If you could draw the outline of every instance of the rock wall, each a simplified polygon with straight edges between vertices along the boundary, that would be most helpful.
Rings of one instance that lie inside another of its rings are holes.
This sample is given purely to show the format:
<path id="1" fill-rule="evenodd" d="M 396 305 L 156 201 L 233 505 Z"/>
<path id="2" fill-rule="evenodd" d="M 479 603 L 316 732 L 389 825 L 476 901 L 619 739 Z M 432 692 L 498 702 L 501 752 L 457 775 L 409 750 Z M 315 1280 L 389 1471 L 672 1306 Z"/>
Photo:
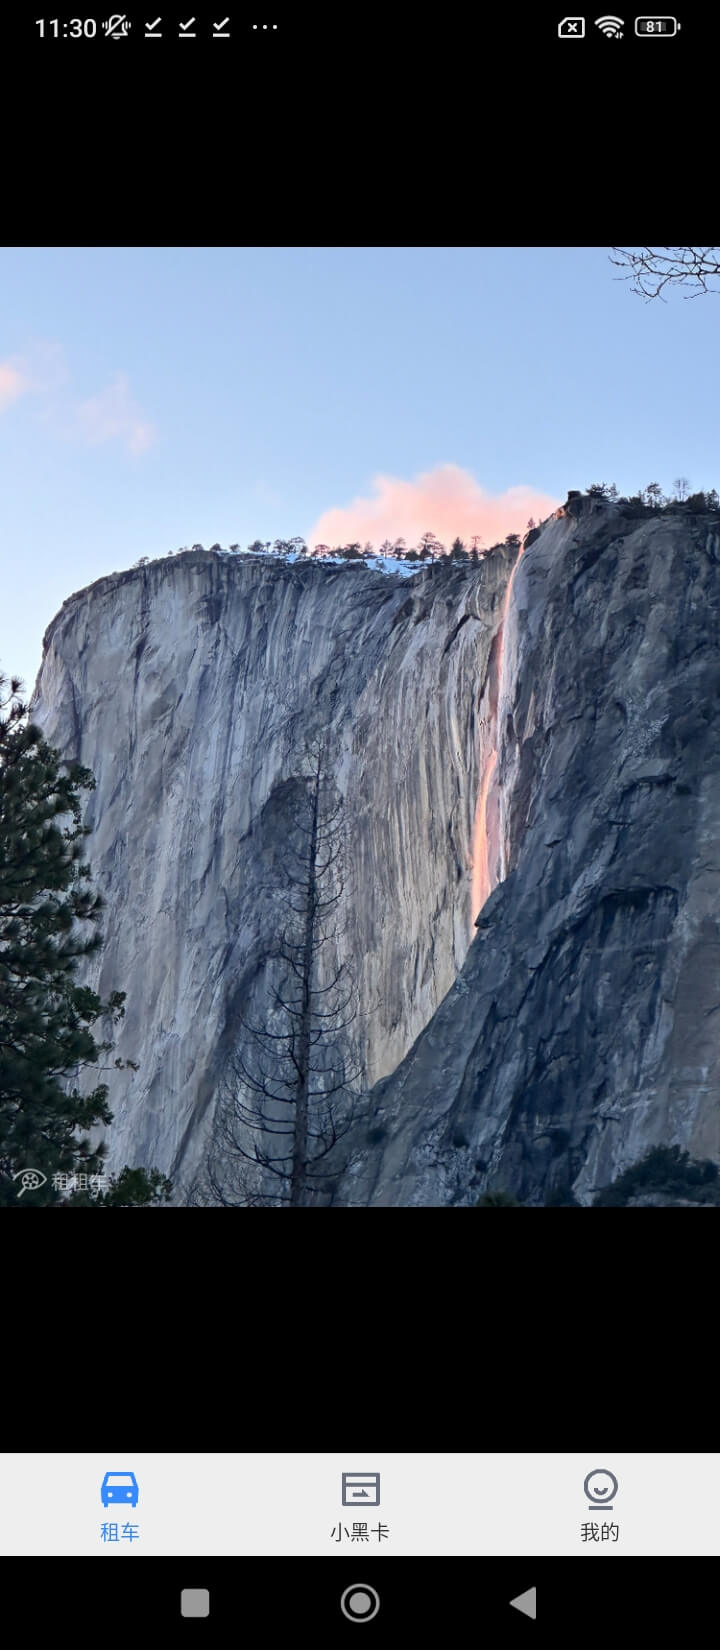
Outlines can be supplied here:
<path id="1" fill-rule="evenodd" d="M 509 554 L 500 551 L 474 567 L 429 567 L 409 579 L 368 570 L 191 552 L 102 579 L 69 599 L 49 627 L 32 710 L 50 742 L 92 769 L 97 782 L 87 807 L 87 852 L 95 883 L 106 900 L 105 947 L 87 966 L 86 980 L 99 991 L 126 990 L 126 1013 L 113 1055 L 138 1062 L 138 1072 L 110 1070 L 110 1169 L 126 1162 L 156 1166 L 186 1186 L 203 1158 L 217 1095 L 249 1000 L 262 1003 L 263 960 L 273 939 L 274 894 L 281 885 L 287 782 L 296 769 L 297 739 L 320 726 L 331 730 L 335 779 L 345 799 L 348 826 L 347 949 L 358 977 L 362 1060 L 367 1085 L 394 1070 L 449 990 L 465 958 L 471 932 L 471 853 L 478 782 L 487 741 L 487 670 L 510 569 Z"/>
<path id="2" fill-rule="evenodd" d="M 571 1191 L 581 1204 L 654 1145 L 681 1145 L 694 1156 L 720 1161 L 720 539 L 717 516 L 693 516 L 682 510 L 639 519 L 624 506 L 583 500 L 550 521 L 524 552 L 516 571 L 504 631 L 496 742 L 500 821 L 494 853 L 494 889 L 481 912 L 477 934 L 456 981 L 398 1069 L 373 1089 L 368 1109 L 374 1145 L 367 1146 L 368 1120 L 344 1142 L 342 1200 L 365 1205 L 472 1205 L 483 1190 L 505 1187 L 523 1202 L 540 1204 Z"/>

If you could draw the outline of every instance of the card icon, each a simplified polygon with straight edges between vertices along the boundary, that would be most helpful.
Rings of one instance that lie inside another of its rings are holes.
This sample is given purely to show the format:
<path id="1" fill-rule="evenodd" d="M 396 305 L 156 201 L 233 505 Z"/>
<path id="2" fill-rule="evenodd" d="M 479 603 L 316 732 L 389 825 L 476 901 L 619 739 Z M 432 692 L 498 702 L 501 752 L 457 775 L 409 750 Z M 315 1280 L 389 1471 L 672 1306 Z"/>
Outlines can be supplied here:
<path id="1" fill-rule="evenodd" d="M 342 1473 L 342 1505 L 346 1506 L 362 1504 L 366 1506 L 378 1506 L 380 1502 L 380 1473 Z"/>

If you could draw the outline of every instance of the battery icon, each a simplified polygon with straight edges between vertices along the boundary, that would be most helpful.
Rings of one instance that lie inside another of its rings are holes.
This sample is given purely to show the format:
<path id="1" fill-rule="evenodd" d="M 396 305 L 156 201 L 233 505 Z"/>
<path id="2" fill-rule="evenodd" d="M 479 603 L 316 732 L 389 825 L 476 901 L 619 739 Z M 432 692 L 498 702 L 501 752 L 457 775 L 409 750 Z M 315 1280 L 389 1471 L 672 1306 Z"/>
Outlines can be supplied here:
<path id="1" fill-rule="evenodd" d="M 675 17 L 639 17 L 635 19 L 635 35 L 649 37 L 671 37 L 676 35 L 681 26 Z"/>

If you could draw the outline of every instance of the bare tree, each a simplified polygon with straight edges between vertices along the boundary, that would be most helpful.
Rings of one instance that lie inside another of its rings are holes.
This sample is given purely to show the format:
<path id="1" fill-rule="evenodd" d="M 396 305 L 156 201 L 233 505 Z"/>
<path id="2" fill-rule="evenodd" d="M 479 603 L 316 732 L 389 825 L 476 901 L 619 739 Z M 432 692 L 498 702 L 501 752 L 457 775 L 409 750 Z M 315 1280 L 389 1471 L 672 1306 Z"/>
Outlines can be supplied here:
<path id="1" fill-rule="evenodd" d="M 687 477 L 679 477 L 673 483 L 676 498 L 682 503 L 688 498 L 690 483 Z"/>
<path id="2" fill-rule="evenodd" d="M 357 1014 L 354 980 L 346 964 L 339 960 L 338 908 L 345 894 L 343 802 L 331 778 L 326 735 L 307 740 L 294 775 L 287 783 L 288 828 L 283 861 L 283 888 L 274 892 L 285 913 L 277 946 L 265 959 L 264 975 L 268 1012 L 241 1018 L 241 1041 L 230 1063 L 230 1073 L 217 1106 L 207 1164 L 190 1192 L 189 1203 L 234 1206 L 298 1206 L 332 1202 L 338 1170 L 331 1173 L 322 1162 L 355 1118 L 360 1065 L 354 1064 L 352 1026 Z"/>
<path id="3" fill-rule="evenodd" d="M 658 297 L 663 301 L 663 291 L 666 286 L 690 285 L 693 289 L 685 297 L 694 297 L 709 291 L 719 291 L 720 287 L 709 283 L 720 280 L 720 248 L 680 247 L 625 249 L 613 246 L 610 260 L 616 267 L 630 271 L 624 278 L 634 282 L 631 290 L 647 299 Z"/>

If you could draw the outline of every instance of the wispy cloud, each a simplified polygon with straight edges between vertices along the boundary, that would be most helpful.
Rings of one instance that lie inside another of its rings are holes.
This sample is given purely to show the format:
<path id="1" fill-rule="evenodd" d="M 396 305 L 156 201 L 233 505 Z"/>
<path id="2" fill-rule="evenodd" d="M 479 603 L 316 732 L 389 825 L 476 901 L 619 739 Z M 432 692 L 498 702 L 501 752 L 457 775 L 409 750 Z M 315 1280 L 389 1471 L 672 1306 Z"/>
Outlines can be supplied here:
<path id="1" fill-rule="evenodd" d="M 155 428 L 144 416 L 131 394 L 127 374 L 118 370 L 111 384 L 94 396 L 78 404 L 76 414 L 78 428 L 90 444 L 95 445 L 114 439 L 121 439 L 131 453 L 138 454 L 147 450 L 154 440 Z"/>
<path id="2" fill-rule="evenodd" d="M 374 545 L 403 536 L 408 546 L 416 544 L 422 533 L 430 529 L 448 547 L 456 535 L 468 542 L 473 535 L 479 535 L 487 547 L 513 532 L 523 532 L 530 516 L 540 519 L 556 509 L 560 501 L 528 485 L 516 485 L 499 494 L 486 493 L 467 469 L 446 462 L 408 481 L 381 474 L 372 479 L 373 497 L 356 497 L 350 504 L 323 512 L 307 536 L 307 542 L 334 544 L 370 540 Z"/>
<path id="3" fill-rule="evenodd" d="M 21 367 L 10 359 L 0 363 L 0 412 L 4 410 L 28 391 L 31 386 Z"/>
<path id="4" fill-rule="evenodd" d="M 44 341 L 35 343 L 25 355 L 8 358 L 0 363 L 0 413 L 8 408 L 22 396 L 31 394 L 40 418 L 59 435 L 93 445 L 117 440 L 136 456 L 146 451 L 155 438 L 156 428 L 145 415 L 132 395 L 127 373 L 118 370 L 110 383 L 88 398 L 81 399 L 72 392 L 71 376 L 61 344 Z"/>

